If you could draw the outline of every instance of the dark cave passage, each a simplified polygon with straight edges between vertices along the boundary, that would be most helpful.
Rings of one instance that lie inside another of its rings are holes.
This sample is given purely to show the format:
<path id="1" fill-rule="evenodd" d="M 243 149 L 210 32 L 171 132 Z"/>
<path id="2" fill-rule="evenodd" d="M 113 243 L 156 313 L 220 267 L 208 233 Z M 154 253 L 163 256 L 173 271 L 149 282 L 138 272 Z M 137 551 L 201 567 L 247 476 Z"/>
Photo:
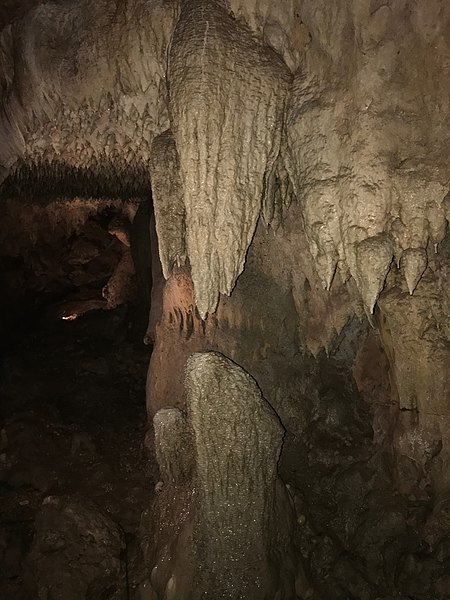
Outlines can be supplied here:
<path id="1" fill-rule="evenodd" d="M 150 293 L 142 293 L 142 286 L 152 282 L 128 267 L 139 264 L 139 251 L 128 246 L 138 237 L 127 214 L 134 218 L 139 206 L 116 202 L 67 202 L 46 212 L 43 207 L 34 209 L 34 232 L 24 231 L 20 219 L 14 219 L 14 211 L 2 215 L 1 275 L 3 307 L 0 374 L 0 503 L 3 509 L 0 525 L 0 598 L 40 598 L 36 585 L 50 589 L 61 588 L 62 598 L 101 598 L 107 590 L 108 597 L 132 598 L 144 576 L 139 531 L 141 514 L 147 506 L 155 483 L 155 472 L 144 444 L 147 426 L 145 387 L 151 346 L 143 343 L 147 325 Z M 55 217 L 53 230 L 45 230 L 51 214 Z"/>

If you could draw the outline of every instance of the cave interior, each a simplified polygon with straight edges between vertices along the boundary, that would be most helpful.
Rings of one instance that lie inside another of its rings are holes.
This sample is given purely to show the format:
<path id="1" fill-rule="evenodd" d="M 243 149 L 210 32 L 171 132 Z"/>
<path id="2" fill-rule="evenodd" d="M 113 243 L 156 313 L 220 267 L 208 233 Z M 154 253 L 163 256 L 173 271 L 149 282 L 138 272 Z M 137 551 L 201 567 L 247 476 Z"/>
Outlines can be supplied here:
<path id="1" fill-rule="evenodd" d="M 450 6 L 446 0 L 408 1 L 246 0 L 4 0 L 0 14 L 0 598 L 17 600 L 450 600 Z"/>

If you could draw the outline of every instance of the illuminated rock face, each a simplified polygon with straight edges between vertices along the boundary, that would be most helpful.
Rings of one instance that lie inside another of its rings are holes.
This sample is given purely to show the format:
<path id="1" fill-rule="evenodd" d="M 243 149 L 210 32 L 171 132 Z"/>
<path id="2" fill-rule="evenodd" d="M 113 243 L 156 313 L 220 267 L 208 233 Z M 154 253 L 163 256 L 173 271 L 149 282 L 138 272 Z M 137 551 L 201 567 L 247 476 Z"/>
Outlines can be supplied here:
<path id="1" fill-rule="evenodd" d="M 169 64 L 170 105 L 176 143 L 180 156 L 180 165 L 186 210 L 186 238 L 199 312 L 202 317 L 216 309 L 219 293 L 229 294 L 244 266 L 245 256 L 258 220 L 264 188 L 271 176 L 279 153 L 284 109 L 290 78 L 289 72 L 278 56 L 252 39 L 246 30 L 236 23 L 219 2 L 186 2 L 173 36 Z"/>
<path id="2" fill-rule="evenodd" d="M 109 2 L 41 4 L 3 29 L 1 43 L 2 88 L 0 165 L 4 175 L 22 160 L 50 173 L 70 167 L 112 177 L 131 172 L 138 179 L 149 167 L 156 184 L 157 225 L 165 277 L 169 277 L 171 266 L 189 258 L 200 316 L 216 309 L 219 293 L 230 294 L 241 271 L 261 212 L 266 222 L 277 226 L 292 199 L 301 204 L 302 220 L 319 279 L 327 290 L 335 279 L 356 281 L 366 312 L 371 315 L 393 261 L 402 265 L 409 290 L 412 294 L 426 268 L 427 245 L 439 247 L 446 229 L 444 199 L 449 190 L 448 78 L 440 77 L 449 65 L 448 30 L 449 8 L 438 0 L 425 13 L 419 7 L 413 11 L 397 3 L 382 5 L 367 1 L 353 9 L 343 5 L 322 10 L 311 2 L 287 2 L 281 10 L 264 2 L 253 5 L 205 0 L 198 2 L 144 2 L 132 0 L 115 9 Z M 175 172 L 165 191 L 158 163 Z M 156 138 L 171 125 L 173 137 Z"/>
<path id="3" fill-rule="evenodd" d="M 395 0 L 329 3 L 312 0 L 276 2 L 238 0 L 86 2 L 39 3 L 15 22 L 7 15 L 0 42 L 0 173 L 7 190 L 24 189 L 38 175 L 68 182 L 75 171 L 88 182 L 101 178 L 119 190 L 152 187 L 160 257 L 165 281 L 148 381 L 148 406 L 150 417 L 169 407 L 186 410 L 184 368 L 192 353 L 208 350 L 226 355 L 253 376 L 288 431 L 279 464 L 285 478 L 309 490 L 303 499 L 317 520 L 326 520 L 332 533 L 318 551 L 308 550 L 314 573 L 328 572 L 330 582 L 357 581 L 336 558 L 335 572 L 324 557 L 335 540 L 364 559 L 377 526 L 361 520 L 359 512 L 377 510 L 376 489 L 397 489 L 422 503 L 426 489 L 438 494 L 450 486 L 447 465 L 450 452 L 448 243 L 450 140 L 450 5 L 444 0 L 413 4 Z M 342 369 L 358 389 L 330 390 L 323 382 Z M 399 591 L 388 584 L 381 591 L 355 582 L 355 597 L 386 597 Z M 180 484 L 180 495 L 168 512 L 173 519 L 181 505 L 191 503 L 190 492 Z M 379 558 L 371 558 L 372 578 L 388 581 Z M 169 576 L 157 590 L 161 597 L 176 597 Z M 445 582 L 425 589 L 424 596 L 439 598 Z M 375 474 L 386 466 L 389 481 L 378 481 Z M 393 537 L 403 535 L 393 515 Z M 332 588 L 320 588 L 324 597 L 334 598 Z M 330 499 L 322 513 L 316 498 Z M 370 464 L 369 475 L 358 470 L 361 463 Z M 340 441 L 350 453 L 333 448 Z M 391 535 L 387 523 L 377 529 Z"/>

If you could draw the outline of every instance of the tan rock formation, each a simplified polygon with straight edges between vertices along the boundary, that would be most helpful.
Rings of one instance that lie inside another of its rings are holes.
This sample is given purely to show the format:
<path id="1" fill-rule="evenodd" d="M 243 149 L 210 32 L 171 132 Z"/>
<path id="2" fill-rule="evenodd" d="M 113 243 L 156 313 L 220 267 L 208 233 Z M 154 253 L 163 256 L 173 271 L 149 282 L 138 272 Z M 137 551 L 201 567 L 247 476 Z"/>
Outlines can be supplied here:
<path id="1" fill-rule="evenodd" d="M 403 596 L 443 599 L 450 584 L 436 565 L 450 564 L 448 547 L 425 529 L 423 514 L 440 515 L 433 503 L 450 488 L 449 336 L 450 102 L 450 5 L 446 0 L 330 2 L 322 0 L 156 0 L 36 2 L 15 11 L 7 5 L 0 12 L 0 178 L 6 198 L 4 223 L 14 225 L 17 198 L 48 180 L 65 186 L 74 181 L 101 196 L 109 185 L 122 200 L 153 192 L 155 226 L 152 230 L 157 288 L 147 339 L 154 342 L 147 385 L 148 413 L 154 423 L 158 457 L 165 489 L 157 506 L 157 523 L 165 523 L 156 551 L 173 557 L 165 566 L 162 557 L 149 582 L 158 598 L 195 598 L 195 582 L 211 597 L 233 598 L 229 575 L 235 567 L 242 599 L 259 579 L 268 600 L 289 598 L 293 588 L 278 594 L 283 559 L 265 581 L 273 517 L 259 498 L 274 500 L 275 465 L 281 434 L 253 382 L 222 354 L 252 374 L 287 431 L 278 469 L 292 486 L 300 521 L 294 534 L 314 576 L 314 593 L 298 582 L 297 596 L 332 599 L 350 596 L 367 599 Z M 75 232 L 93 208 L 91 202 L 72 201 L 44 209 L 50 233 L 59 227 Z M 191 469 L 178 459 L 183 447 L 184 439 L 194 458 L 196 489 L 190 488 Z M 36 236 L 34 200 L 17 220 Z M 179 552 L 193 538 L 196 549 L 184 571 Z M 201 571 L 207 566 L 219 592 L 216 597 Z M 245 510 L 248 517 L 248 548 L 240 537 Z M 240 552 L 254 575 L 251 583 L 236 557 Z M 228 490 L 230 460 L 240 481 Z M 253 524 L 259 523 L 267 538 L 258 540 Z M 239 506 L 238 483 L 249 507 Z M 185 393 L 184 366 L 190 363 Z M 237 511 L 227 514 L 224 499 Z M 224 544 L 210 546 L 208 535 Z M 129 256 L 119 267 L 128 272 Z M 197 522 L 187 514 L 195 507 Z M 64 226 L 57 220 L 64 209 Z"/>
<path id="2" fill-rule="evenodd" d="M 294 598 L 295 576 L 295 562 L 290 544 L 292 511 L 285 487 L 277 477 L 277 466 L 283 438 L 283 429 L 277 416 L 261 394 L 254 380 L 238 366 L 218 353 L 197 353 L 189 359 L 186 369 L 187 417 L 176 409 L 162 409 L 154 417 L 156 449 L 162 477 L 162 485 L 155 512 L 165 518 L 157 525 L 158 537 L 155 546 L 164 541 L 168 523 L 165 513 L 181 508 L 179 501 L 181 490 L 190 487 L 192 496 L 189 511 L 178 515 L 179 528 L 176 545 L 157 548 L 157 555 L 165 556 L 164 563 L 156 563 L 152 585 L 162 598 L 261 598 L 273 597 Z"/>

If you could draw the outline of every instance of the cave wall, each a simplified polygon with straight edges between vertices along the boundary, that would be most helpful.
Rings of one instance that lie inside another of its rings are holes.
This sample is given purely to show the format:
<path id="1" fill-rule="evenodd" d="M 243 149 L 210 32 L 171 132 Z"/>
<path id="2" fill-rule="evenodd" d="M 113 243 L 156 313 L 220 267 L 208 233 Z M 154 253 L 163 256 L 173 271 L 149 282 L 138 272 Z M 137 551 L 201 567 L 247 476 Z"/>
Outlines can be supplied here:
<path id="1" fill-rule="evenodd" d="M 169 71 L 171 126 L 178 154 L 181 193 L 157 189 L 154 206 L 176 207 L 176 235 L 160 232 L 161 244 L 172 243 L 172 252 L 164 246 L 165 272 L 187 251 L 192 271 L 175 266 L 164 290 L 163 313 L 149 370 L 147 397 L 150 415 L 168 404 L 185 410 L 184 365 L 193 351 L 221 351 L 252 374 L 287 429 L 279 470 L 291 488 L 298 515 L 296 538 L 310 573 L 296 582 L 306 595 L 313 587 L 320 597 L 346 597 L 346 591 L 364 599 L 408 591 L 445 597 L 446 578 L 433 564 L 437 545 L 430 544 L 426 560 L 414 558 L 434 527 L 445 536 L 439 510 L 427 520 L 417 507 L 432 504 L 448 490 L 448 393 L 449 385 L 448 292 L 444 284 L 448 262 L 445 213 L 449 165 L 447 83 L 439 74 L 449 58 L 448 8 L 435 5 L 439 19 L 431 30 L 427 18 L 403 4 L 338 6 L 328 12 L 303 2 L 301 6 L 303 48 L 292 51 L 292 40 L 277 41 L 279 53 L 297 62 L 285 101 L 281 129 L 264 144 L 267 150 L 280 142 L 276 162 L 258 154 L 260 118 L 267 118 L 265 128 L 280 127 L 276 119 L 260 113 L 261 86 L 268 94 L 276 64 L 271 64 L 268 75 L 250 49 L 251 67 L 239 62 L 238 74 L 253 69 L 239 113 L 232 109 L 233 94 L 242 95 L 239 79 L 221 65 L 221 59 L 230 62 L 245 42 L 228 37 L 222 28 L 235 27 L 242 37 L 248 35 L 242 22 L 233 26 L 232 19 L 249 13 L 237 6 L 230 18 L 216 2 L 191 13 L 187 2 L 175 31 Z M 255 162 L 247 164 L 244 173 L 260 168 L 260 219 L 241 274 L 240 252 L 254 226 L 252 202 L 241 190 L 243 147 L 248 139 Z M 283 29 L 272 10 L 255 10 L 247 24 L 267 42 L 265 23 Z M 221 295 L 216 308 L 217 291 L 227 294 L 238 277 L 230 298 Z M 278 85 L 285 84 L 285 72 L 280 72 Z M 177 68 L 193 75 L 181 79 Z M 231 144 L 234 158 L 225 160 Z M 385 540 L 396 540 L 388 552 Z M 223 44 L 227 55 L 217 57 Z M 427 59 L 433 42 L 433 60 Z"/>
<path id="2" fill-rule="evenodd" d="M 231 357 L 242 353 L 254 363 L 251 372 L 258 371 L 259 356 L 255 348 L 248 349 L 248 337 L 264 348 L 268 343 L 283 356 L 284 348 L 271 325 L 279 332 L 283 318 L 267 308 L 290 296 L 294 310 L 285 314 L 286 327 L 298 335 L 292 347 L 307 349 L 317 356 L 321 348 L 328 350 L 349 319 L 365 314 L 372 326 L 378 327 L 391 367 L 391 388 L 401 410 L 413 410 L 418 425 L 410 445 L 396 444 L 414 460 L 426 452 L 425 437 L 447 437 L 440 424 L 447 411 L 448 313 L 448 293 L 444 282 L 447 257 L 445 244 L 449 154 L 449 121 L 447 79 L 440 76 L 449 59 L 449 8 L 437 1 L 425 13 L 401 3 L 340 5 L 325 11 L 307 3 L 286 5 L 292 27 L 285 27 L 277 9 L 233 6 L 231 14 L 221 2 L 205 2 L 194 7 L 187 1 L 182 8 L 170 50 L 168 75 L 171 124 L 178 157 L 181 193 L 162 186 L 155 191 L 155 207 L 177 207 L 175 219 L 164 216 L 159 234 L 165 275 L 187 253 L 190 262 L 194 293 L 188 292 L 189 282 L 182 277 L 168 282 L 167 318 L 178 320 L 180 329 L 200 331 L 199 343 L 182 341 L 180 355 L 199 344 L 226 350 Z M 194 299 L 201 318 L 215 309 L 219 291 L 228 295 L 241 271 L 248 242 L 253 239 L 242 280 L 243 287 L 257 264 L 254 282 L 267 281 L 263 293 L 256 282 L 241 301 L 239 282 L 229 301 L 222 296 L 217 311 L 202 324 L 195 322 Z M 150 404 L 158 407 L 170 393 L 149 391 Z M 268 54 L 268 45 L 277 50 L 295 72 L 290 75 L 276 55 Z M 264 221 L 275 239 L 259 244 Z M 284 32 L 283 42 L 268 34 L 269 26 Z M 270 132 L 261 155 L 258 144 L 263 131 Z M 261 216 L 259 233 L 252 238 L 258 209 Z M 398 321 L 393 342 L 389 342 L 390 324 Z M 431 292 L 441 309 L 428 309 Z M 422 381 L 412 384 L 407 373 L 415 372 Z M 245 98 L 238 111 L 232 107 L 236 97 Z M 254 317 L 260 324 L 241 334 Z M 246 180 L 259 181 L 263 188 L 251 188 Z M 266 285 L 277 290 L 267 302 Z M 258 297 L 258 308 L 251 309 L 252 294 Z M 176 223 L 175 235 L 162 229 Z M 382 291 L 385 295 L 378 314 L 377 301 Z M 421 352 L 401 351 L 419 344 Z M 433 377 L 424 364 L 436 364 Z M 435 342 L 423 343 L 424 330 Z M 163 353 L 158 369 L 171 358 Z M 241 76 L 246 80 L 246 93 L 241 89 Z M 425 320 L 418 326 L 416 310 Z M 400 355 L 403 368 L 394 366 Z M 156 163 L 160 145 L 152 159 Z M 205 330 L 208 341 L 200 339 Z"/>

